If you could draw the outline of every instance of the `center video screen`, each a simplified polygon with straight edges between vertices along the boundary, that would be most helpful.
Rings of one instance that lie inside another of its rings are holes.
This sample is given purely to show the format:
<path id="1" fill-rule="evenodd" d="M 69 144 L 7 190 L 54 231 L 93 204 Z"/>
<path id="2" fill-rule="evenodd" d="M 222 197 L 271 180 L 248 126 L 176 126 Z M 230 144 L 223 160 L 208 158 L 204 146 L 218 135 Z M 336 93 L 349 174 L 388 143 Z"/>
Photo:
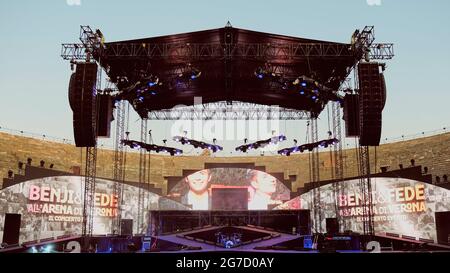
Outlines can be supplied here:
<path id="1" fill-rule="evenodd" d="M 273 176 L 265 172 L 251 169 L 235 168 L 213 168 L 199 171 L 185 177 L 172 188 L 169 193 L 169 197 L 177 198 L 183 204 L 195 210 L 270 210 L 290 199 L 290 190 L 281 182 Z"/>

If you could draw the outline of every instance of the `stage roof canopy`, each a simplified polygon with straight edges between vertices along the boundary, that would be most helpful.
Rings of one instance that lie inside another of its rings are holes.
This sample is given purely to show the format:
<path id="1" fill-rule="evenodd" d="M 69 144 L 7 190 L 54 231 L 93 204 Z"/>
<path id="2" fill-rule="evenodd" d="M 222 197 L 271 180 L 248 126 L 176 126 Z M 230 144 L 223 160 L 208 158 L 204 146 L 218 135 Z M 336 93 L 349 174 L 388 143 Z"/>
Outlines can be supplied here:
<path id="1" fill-rule="evenodd" d="M 133 40 L 104 43 L 98 50 L 94 51 L 94 57 L 105 69 L 112 82 L 119 88 L 118 100 L 128 100 L 142 117 L 146 117 L 149 111 L 169 109 L 179 105 L 194 105 L 194 97 L 201 97 L 203 104 L 222 101 L 235 101 L 267 105 L 275 105 L 285 108 L 319 114 L 329 100 L 340 100 L 337 91 L 353 67 L 362 57 L 363 53 L 356 45 L 291 37 L 240 29 L 228 25 L 223 28 L 180 34 Z"/>

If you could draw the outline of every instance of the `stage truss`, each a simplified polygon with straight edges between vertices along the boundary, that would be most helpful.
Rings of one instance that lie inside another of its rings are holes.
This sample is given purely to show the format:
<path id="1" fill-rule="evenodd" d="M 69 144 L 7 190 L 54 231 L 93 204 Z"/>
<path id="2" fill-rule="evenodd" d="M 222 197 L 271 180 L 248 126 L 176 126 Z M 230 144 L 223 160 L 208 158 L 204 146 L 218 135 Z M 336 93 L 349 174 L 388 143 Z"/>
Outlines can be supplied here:
<path id="1" fill-rule="evenodd" d="M 148 120 L 308 120 L 311 116 L 310 112 L 288 109 L 276 106 L 269 106 L 251 103 L 241 102 L 236 101 L 230 102 L 222 101 L 220 102 L 201 104 L 190 106 L 182 106 L 171 109 L 149 112 Z"/>
<path id="2" fill-rule="evenodd" d="M 227 61 L 232 56 L 260 59 L 269 59 L 275 57 L 286 60 L 299 58 L 320 57 L 338 57 L 357 52 L 353 57 L 358 60 L 348 72 L 347 76 L 354 70 L 359 60 L 391 60 L 394 56 L 393 43 L 374 43 L 374 28 L 370 26 L 354 33 L 350 50 L 346 44 L 307 43 L 285 44 L 247 44 L 183 43 L 151 44 L 115 43 L 105 49 L 103 37 L 99 31 L 94 32 L 89 26 L 81 26 L 80 35 L 80 43 L 62 44 L 61 57 L 74 63 L 81 62 L 96 62 L 101 63 L 101 58 L 107 56 L 133 58 L 164 59 L 169 55 L 173 57 L 174 51 L 178 59 L 195 59 L 224 58 L 226 67 Z M 236 120 L 310 120 L 311 126 L 311 141 L 317 141 L 317 117 L 312 116 L 309 112 L 243 102 L 229 102 L 225 101 L 149 112 L 148 120 L 209 120 L 213 119 Z M 125 131 L 125 103 L 119 102 L 116 111 L 116 141 L 114 157 L 114 178 L 116 182 L 114 192 L 118 197 L 118 215 L 114 221 L 112 229 L 115 234 L 120 229 L 122 194 L 122 183 L 125 179 L 126 171 L 126 148 L 118 141 L 123 138 Z M 82 235 L 86 238 L 92 237 L 97 150 L 97 146 L 86 148 L 85 180 Z M 364 176 L 360 185 L 364 200 L 368 201 L 368 207 L 364 206 L 364 234 L 373 234 L 373 212 L 372 208 L 369 154 L 369 147 L 359 147 L 359 160 L 360 174 Z M 311 154 L 311 181 L 314 185 L 313 206 L 315 211 L 320 212 L 320 176 L 318 150 L 314 149 Z M 342 141 L 334 147 L 334 160 L 335 196 L 339 195 L 341 191 L 339 182 L 344 176 L 344 168 L 342 152 Z M 340 106 L 334 102 L 332 106 L 333 124 L 333 136 L 341 140 L 342 134 Z M 146 157 L 141 150 L 139 182 L 146 182 Z M 139 217 L 138 228 L 142 225 L 144 216 L 143 209 L 145 205 L 143 196 L 139 191 Z M 322 222 L 320 214 L 313 213 L 316 224 L 316 230 L 321 230 Z M 102 68 L 98 72 L 96 91 L 101 89 Z M 141 127 L 141 139 L 146 140 L 147 125 Z M 93 109 L 95 118 L 97 106 L 95 100 Z M 232 91 L 232 82 L 227 87 Z M 147 177 L 150 184 L 150 169 Z M 335 210 L 338 216 L 338 204 Z M 148 163 L 150 168 L 150 159 Z"/>

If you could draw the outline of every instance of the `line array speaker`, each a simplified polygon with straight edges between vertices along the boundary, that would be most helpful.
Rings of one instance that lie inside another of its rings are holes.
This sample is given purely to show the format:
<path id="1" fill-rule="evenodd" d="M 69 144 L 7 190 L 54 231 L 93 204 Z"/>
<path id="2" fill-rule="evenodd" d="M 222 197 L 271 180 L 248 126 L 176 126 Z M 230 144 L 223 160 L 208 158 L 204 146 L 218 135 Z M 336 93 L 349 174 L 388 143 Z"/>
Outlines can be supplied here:
<path id="1" fill-rule="evenodd" d="M 69 102 L 73 112 L 73 123 L 74 135 L 76 147 L 94 147 L 96 143 L 95 129 L 96 119 L 95 121 L 96 103 L 96 99 L 95 92 L 97 76 L 97 64 L 93 63 L 79 63 L 76 68 L 76 72 L 71 76 L 69 87 Z"/>
<path id="2" fill-rule="evenodd" d="M 377 63 L 360 63 L 358 66 L 359 88 L 359 111 L 360 127 L 359 125 L 360 143 L 361 146 L 378 146 L 381 138 L 382 120 L 382 112 L 385 100 L 385 95 L 383 95 L 382 80 L 380 69 L 380 65 Z"/>

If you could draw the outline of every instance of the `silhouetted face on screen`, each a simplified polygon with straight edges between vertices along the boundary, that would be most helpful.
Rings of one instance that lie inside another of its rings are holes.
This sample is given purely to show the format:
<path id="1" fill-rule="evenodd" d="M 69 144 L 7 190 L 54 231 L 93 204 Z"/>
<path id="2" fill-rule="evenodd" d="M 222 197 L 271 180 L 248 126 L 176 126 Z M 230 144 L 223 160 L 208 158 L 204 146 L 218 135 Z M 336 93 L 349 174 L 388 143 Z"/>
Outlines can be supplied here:
<path id="1" fill-rule="evenodd" d="M 268 204 L 273 204 L 274 200 L 272 200 L 272 194 L 276 192 L 276 185 L 277 181 L 276 178 L 264 172 L 258 171 L 251 171 L 250 182 L 250 188 L 252 192 L 250 201 L 248 203 L 248 209 L 253 210 L 264 210 L 268 209 Z"/>
<path id="2" fill-rule="evenodd" d="M 201 194 L 205 192 L 206 191 L 211 178 L 211 176 L 209 170 L 205 169 L 206 170 L 199 171 L 186 177 L 186 183 L 188 183 L 190 190 L 197 194 Z"/>
<path id="3" fill-rule="evenodd" d="M 257 193 L 268 195 L 272 195 L 276 190 L 276 185 L 277 181 L 276 178 L 264 172 L 258 171 L 254 171 L 253 174 L 251 182 L 251 186 L 254 188 Z"/>

